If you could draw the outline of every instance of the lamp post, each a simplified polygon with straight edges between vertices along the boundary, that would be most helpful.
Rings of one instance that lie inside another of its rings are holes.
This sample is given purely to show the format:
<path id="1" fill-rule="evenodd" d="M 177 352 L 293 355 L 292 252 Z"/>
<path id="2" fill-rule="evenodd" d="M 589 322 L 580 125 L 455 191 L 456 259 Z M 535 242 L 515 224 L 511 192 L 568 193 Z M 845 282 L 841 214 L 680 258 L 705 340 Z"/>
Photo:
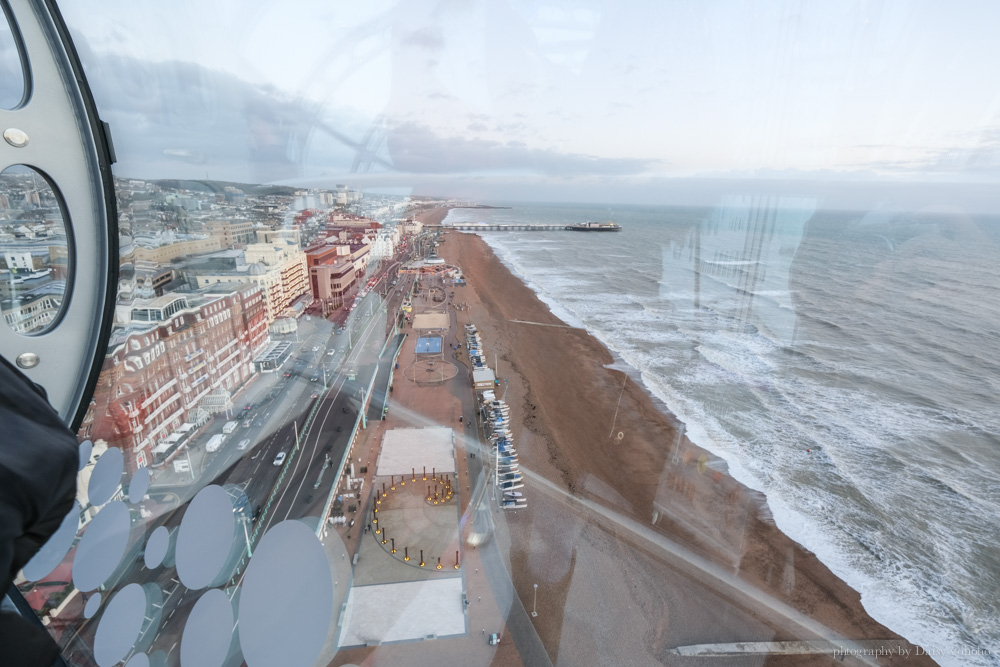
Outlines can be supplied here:
<path id="1" fill-rule="evenodd" d="M 251 544 L 248 532 L 247 523 L 248 523 L 246 515 L 242 515 L 240 523 L 242 523 L 245 536 L 247 551 L 247 557 L 250 558 L 252 557 L 252 551 Z"/>
<path id="2" fill-rule="evenodd" d="M 188 465 L 188 471 L 192 478 L 192 482 L 196 481 L 197 478 L 193 469 L 193 465 L 191 459 L 190 452 L 189 448 L 185 447 L 185 453 Z"/>
<path id="3" fill-rule="evenodd" d="M 537 613 L 536 609 L 537 605 L 537 595 L 538 583 L 533 584 L 534 592 L 533 608 L 532 613 L 532 617 L 537 617 Z"/>

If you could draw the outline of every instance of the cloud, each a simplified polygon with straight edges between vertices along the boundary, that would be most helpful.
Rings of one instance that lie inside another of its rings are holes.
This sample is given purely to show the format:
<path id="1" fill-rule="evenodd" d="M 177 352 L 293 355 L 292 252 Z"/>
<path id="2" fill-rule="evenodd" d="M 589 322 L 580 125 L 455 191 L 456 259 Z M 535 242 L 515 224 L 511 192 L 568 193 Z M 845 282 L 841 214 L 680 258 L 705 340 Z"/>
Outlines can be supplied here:
<path id="1" fill-rule="evenodd" d="M 119 157 L 116 174 L 144 178 L 207 178 L 245 182 L 290 182 L 323 174 L 343 174 L 361 171 L 396 171 L 404 179 L 434 174 L 488 175 L 491 180 L 500 172 L 551 176 L 563 180 L 598 175 L 625 176 L 643 173 L 658 166 L 653 160 L 600 157 L 536 147 L 518 141 L 530 127 L 520 121 L 501 124 L 499 129 L 508 139 L 475 138 L 475 133 L 496 131 L 495 120 L 484 114 L 468 114 L 467 136 L 445 136 L 414 118 L 384 122 L 341 108 L 321 108 L 193 63 L 145 61 L 126 57 L 87 53 L 88 71 L 102 117 L 110 123 Z"/>
<path id="2" fill-rule="evenodd" d="M 944 147 L 907 145 L 899 146 L 888 144 L 862 144 L 851 147 L 856 149 L 908 154 L 912 157 L 894 159 L 868 160 L 851 166 L 862 166 L 880 173 L 905 176 L 948 175 L 956 176 L 965 175 L 972 177 L 1000 176 L 1000 129 L 996 127 L 955 137 L 953 145 Z"/>
<path id="3" fill-rule="evenodd" d="M 524 171 L 571 177 L 586 175 L 629 175 L 642 173 L 654 167 L 655 161 L 630 158 L 605 158 L 530 147 L 520 142 L 503 142 L 487 139 L 440 135 L 425 125 L 413 122 L 405 122 L 390 126 L 387 137 L 387 145 L 395 167 L 399 170 L 416 173 L 436 173 L 514 171 Z"/>
<path id="4" fill-rule="evenodd" d="M 435 52 L 440 51 L 444 46 L 444 40 L 439 29 L 429 27 L 418 30 L 408 32 L 400 40 L 402 44 L 416 47 Z"/>

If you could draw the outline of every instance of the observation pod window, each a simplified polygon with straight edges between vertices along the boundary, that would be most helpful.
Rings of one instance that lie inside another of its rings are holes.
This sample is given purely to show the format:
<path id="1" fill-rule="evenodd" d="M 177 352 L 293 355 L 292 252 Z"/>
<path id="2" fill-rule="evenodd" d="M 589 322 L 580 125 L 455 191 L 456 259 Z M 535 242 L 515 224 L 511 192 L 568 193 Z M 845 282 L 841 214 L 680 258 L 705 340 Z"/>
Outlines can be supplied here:
<path id="1" fill-rule="evenodd" d="M 20 48 L 19 41 L 9 19 L 4 12 L 0 11 L 0 109 L 12 109 L 20 105 L 26 96 L 26 81 L 25 72 L 20 54 Z"/>
<path id="2" fill-rule="evenodd" d="M 61 197 L 45 175 L 30 167 L 15 164 L 0 173 L 0 295 L 4 322 L 15 334 L 30 335 L 47 331 L 57 324 L 70 291 L 73 263 L 67 217 Z"/>

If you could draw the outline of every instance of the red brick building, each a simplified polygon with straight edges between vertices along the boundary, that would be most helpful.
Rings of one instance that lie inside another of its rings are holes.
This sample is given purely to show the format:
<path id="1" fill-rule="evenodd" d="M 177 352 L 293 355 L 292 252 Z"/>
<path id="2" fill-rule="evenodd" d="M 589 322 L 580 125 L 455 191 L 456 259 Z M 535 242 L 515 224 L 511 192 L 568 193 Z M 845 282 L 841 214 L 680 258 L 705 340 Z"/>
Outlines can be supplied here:
<path id="1" fill-rule="evenodd" d="M 181 444 L 215 413 L 225 409 L 231 399 L 256 373 L 252 361 L 268 341 L 266 316 L 263 295 L 259 287 L 250 284 L 224 294 L 199 293 L 187 294 L 175 293 L 133 306 L 131 324 L 115 332 L 91 405 L 82 428 L 82 434 L 94 440 L 106 440 L 109 446 L 122 448 L 129 471 L 165 461 L 180 448 Z"/>

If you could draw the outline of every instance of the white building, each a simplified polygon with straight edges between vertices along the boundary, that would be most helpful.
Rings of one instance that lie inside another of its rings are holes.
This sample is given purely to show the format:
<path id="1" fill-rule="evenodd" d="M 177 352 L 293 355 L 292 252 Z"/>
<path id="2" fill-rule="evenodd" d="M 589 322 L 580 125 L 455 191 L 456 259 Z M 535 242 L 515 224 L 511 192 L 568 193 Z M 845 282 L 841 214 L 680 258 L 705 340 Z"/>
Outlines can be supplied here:
<path id="1" fill-rule="evenodd" d="M 398 228 L 394 228 L 390 231 L 386 230 L 382 230 L 377 233 L 372 241 L 371 258 L 377 260 L 386 259 L 392 257 L 395 253 L 398 246 L 400 234 Z"/>

